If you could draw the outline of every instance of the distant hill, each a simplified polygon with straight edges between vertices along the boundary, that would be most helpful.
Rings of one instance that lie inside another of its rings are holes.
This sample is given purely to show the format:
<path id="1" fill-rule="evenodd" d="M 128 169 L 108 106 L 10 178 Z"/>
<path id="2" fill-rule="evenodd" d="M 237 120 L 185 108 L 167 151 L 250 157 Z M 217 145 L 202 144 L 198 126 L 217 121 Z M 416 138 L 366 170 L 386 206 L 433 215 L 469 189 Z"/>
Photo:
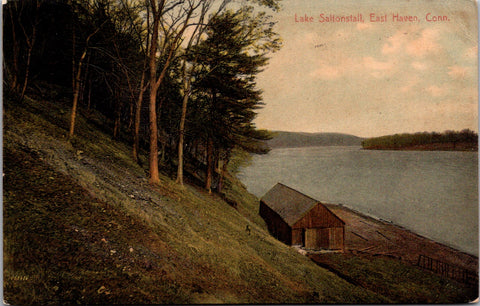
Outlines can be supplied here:
<path id="1" fill-rule="evenodd" d="M 365 149 L 376 150 L 427 150 L 431 151 L 435 150 L 448 151 L 478 151 L 478 134 L 475 132 L 468 129 L 465 129 L 461 131 L 446 131 L 442 133 L 434 132 L 420 132 L 413 134 L 405 133 L 401 134 L 389 135 L 378 137 L 365 139 L 362 143 L 362 147 Z"/>
<path id="2" fill-rule="evenodd" d="M 337 133 L 311 133 L 295 132 L 275 131 L 272 139 L 268 141 L 268 145 L 272 148 L 293 147 L 323 146 L 360 146 L 364 139 L 353 135 Z"/>

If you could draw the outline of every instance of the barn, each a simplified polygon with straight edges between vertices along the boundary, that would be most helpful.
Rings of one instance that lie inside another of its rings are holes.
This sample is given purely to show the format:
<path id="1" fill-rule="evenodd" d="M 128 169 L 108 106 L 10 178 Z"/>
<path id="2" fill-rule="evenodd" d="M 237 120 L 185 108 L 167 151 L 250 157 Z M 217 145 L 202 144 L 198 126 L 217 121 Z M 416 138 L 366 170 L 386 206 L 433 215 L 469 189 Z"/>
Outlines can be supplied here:
<path id="1" fill-rule="evenodd" d="M 320 202 L 308 196 L 281 183 L 278 183 L 261 198 L 259 212 L 261 216 L 265 221 L 271 234 L 279 240 L 289 245 L 299 245 L 309 249 L 317 250 L 321 249 L 340 250 L 344 251 L 345 247 L 344 243 L 345 239 L 345 223 Z"/>

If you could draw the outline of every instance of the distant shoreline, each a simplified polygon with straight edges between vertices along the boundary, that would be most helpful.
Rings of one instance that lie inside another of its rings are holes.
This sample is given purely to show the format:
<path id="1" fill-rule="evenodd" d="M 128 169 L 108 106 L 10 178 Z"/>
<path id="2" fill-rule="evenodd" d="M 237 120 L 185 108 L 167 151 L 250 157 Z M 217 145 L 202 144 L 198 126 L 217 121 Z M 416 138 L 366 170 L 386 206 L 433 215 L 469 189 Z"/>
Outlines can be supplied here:
<path id="1" fill-rule="evenodd" d="M 465 129 L 461 131 L 446 131 L 442 133 L 432 132 L 427 132 L 411 134 L 406 133 L 400 134 L 382 136 L 380 137 L 368 138 L 362 141 L 362 147 L 365 149 L 373 149 L 377 150 L 381 149 L 386 150 L 417 150 L 440 151 L 478 151 L 478 134 L 475 132 L 468 129 Z"/>
<path id="2" fill-rule="evenodd" d="M 286 145 L 270 147 L 270 149 L 274 150 L 275 149 L 280 149 L 299 148 L 305 148 L 324 147 L 357 147 L 360 149 L 362 149 L 361 145 L 353 144 L 348 145 L 342 144 L 306 144 L 304 145 Z"/>
<path id="3" fill-rule="evenodd" d="M 372 146 L 364 146 L 363 149 L 368 150 L 387 150 L 410 151 L 455 151 L 478 152 L 478 146 L 473 143 L 463 142 L 461 143 L 438 143 L 422 144 L 405 146 L 401 147 L 387 146 L 376 145 Z"/>
<path id="4" fill-rule="evenodd" d="M 272 131 L 273 138 L 267 141 L 268 146 L 272 149 L 281 148 L 294 148 L 305 147 L 328 146 L 360 146 L 364 138 L 358 137 L 353 135 L 338 133 L 310 133 L 296 132 Z"/>

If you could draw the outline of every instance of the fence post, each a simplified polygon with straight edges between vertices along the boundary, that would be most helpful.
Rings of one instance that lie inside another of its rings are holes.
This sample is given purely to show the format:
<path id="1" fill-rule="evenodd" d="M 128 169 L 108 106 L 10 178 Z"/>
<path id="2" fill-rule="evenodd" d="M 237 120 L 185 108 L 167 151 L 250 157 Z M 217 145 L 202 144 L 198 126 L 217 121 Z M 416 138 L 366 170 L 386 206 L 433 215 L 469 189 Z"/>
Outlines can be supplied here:
<path id="1" fill-rule="evenodd" d="M 419 254 L 417 261 L 417 266 L 423 269 L 431 271 L 441 275 L 445 277 L 459 281 L 466 284 L 473 285 L 478 284 L 478 275 L 474 272 L 460 267 L 454 266 L 449 264 L 422 254 Z"/>

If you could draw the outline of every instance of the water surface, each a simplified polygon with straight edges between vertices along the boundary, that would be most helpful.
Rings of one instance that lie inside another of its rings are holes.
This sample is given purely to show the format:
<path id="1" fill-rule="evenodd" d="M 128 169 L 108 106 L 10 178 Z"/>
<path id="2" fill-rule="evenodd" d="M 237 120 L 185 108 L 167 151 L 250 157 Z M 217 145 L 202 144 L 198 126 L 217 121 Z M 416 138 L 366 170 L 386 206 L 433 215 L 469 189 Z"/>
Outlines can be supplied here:
<path id="1" fill-rule="evenodd" d="M 363 150 L 359 147 L 324 146 L 320 147 L 286 148 L 272 150 L 269 154 L 254 156 L 251 166 L 242 168 L 238 176 L 251 192 L 260 197 L 279 181 L 323 202 L 341 204 L 372 216 L 393 222 L 424 236 L 478 256 L 478 156 L 476 152 L 418 151 L 389 151 Z"/>

